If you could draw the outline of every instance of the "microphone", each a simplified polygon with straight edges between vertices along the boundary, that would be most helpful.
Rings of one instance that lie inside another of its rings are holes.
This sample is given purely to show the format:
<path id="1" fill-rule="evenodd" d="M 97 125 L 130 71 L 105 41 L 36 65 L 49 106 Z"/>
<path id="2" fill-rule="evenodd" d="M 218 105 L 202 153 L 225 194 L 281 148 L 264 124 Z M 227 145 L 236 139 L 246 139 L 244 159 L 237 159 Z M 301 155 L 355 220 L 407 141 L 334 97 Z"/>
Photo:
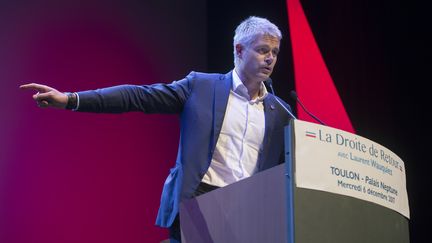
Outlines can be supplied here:
<path id="1" fill-rule="evenodd" d="M 272 85 L 272 79 L 270 78 L 265 81 L 270 88 L 271 89 L 271 93 L 275 96 L 276 96 Z"/>
<path id="2" fill-rule="evenodd" d="M 271 90 L 271 92 L 275 98 L 276 101 L 282 106 L 292 119 L 296 120 L 297 119 L 287 107 L 281 103 L 279 99 L 275 94 L 272 84 L 272 80 L 273 79 L 269 78 L 265 81 L 270 88 Z"/>
<path id="3" fill-rule="evenodd" d="M 302 108 L 306 113 L 317 121 L 321 124 L 327 126 L 326 124 L 314 115 L 307 110 L 298 97 L 297 93 L 293 90 L 290 93 L 290 97 L 294 100 L 298 102 Z"/>

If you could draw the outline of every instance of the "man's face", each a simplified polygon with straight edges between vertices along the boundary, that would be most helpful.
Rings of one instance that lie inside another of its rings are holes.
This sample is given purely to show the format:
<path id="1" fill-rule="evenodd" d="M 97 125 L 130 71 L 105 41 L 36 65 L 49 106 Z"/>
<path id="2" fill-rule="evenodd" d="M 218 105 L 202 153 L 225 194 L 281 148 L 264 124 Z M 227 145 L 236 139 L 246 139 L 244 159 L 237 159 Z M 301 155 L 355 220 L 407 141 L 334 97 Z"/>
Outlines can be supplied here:
<path id="1" fill-rule="evenodd" d="M 236 45 L 236 49 L 238 57 L 238 64 L 235 69 L 238 71 L 240 76 L 244 82 L 261 82 L 268 79 L 272 72 L 277 60 L 277 56 L 279 52 L 280 40 L 279 42 L 278 38 L 267 35 L 260 35 L 248 46 L 243 46 L 239 44 Z"/>

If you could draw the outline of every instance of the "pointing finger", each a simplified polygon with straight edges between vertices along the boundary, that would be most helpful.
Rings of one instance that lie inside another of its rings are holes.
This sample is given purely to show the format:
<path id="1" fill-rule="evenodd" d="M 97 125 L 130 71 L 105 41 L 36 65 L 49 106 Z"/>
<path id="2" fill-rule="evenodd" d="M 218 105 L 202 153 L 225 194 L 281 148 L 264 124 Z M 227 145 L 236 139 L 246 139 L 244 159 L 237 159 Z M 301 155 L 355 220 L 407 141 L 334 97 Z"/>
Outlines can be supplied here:
<path id="1" fill-rule="evenodd" d="M 48 86 L 34 83 L 28 83 L 30 84 L 25 84 L 20 86 L 19 88 L 22 89 L 31 90 L 35 90 L 39 92 L 48 92 L 53 89 L 52 88 Z"/>

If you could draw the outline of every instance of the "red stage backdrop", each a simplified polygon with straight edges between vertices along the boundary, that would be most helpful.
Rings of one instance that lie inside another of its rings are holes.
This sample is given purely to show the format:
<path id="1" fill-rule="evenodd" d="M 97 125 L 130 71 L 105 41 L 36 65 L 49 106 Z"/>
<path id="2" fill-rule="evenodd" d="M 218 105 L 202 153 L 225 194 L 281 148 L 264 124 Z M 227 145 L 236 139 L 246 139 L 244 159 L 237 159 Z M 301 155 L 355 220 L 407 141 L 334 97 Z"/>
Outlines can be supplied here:
<path id="1" fill-rule="evenodd" d="M 161 190 L 166 176 L 176 157 L 178 138 L 178 118 L 174 115 L 146 115 L 139 113 L 116 115 L 86 114 L 68 111 L 37 108 L 31 97 L 32 92 L 19 90 L 18 85 L 28 82 L 41 82 L 64 91 L 76 91 L 127 83 L 146 84 L 157 82 L 169 82 L 186 76 L 191 69 L 206 71 L 205 4 L 200 1 L 170 1 L 165 3 L 156 1 L 106 1 L 1 1 L 0 6 L 0 78 L 2 107 L 0 125 L 0 243 L 23 242 L 41 243 L 76 242 L 87 243 L 104 242 L 158 242 L 167 238 L 166 230 L 154 226 Z"/>
<path id="2" fill-rule="evenodd" d="M 304 105 L 310 109 L 328 125 L 337 128 L 350 132 L 355 132 L 347 113 L 322 56 L 301 5 L 300 0 L 287 0 L 287 8 L 289 20 L 290 36 L 292 47 L 294 73 L 296 89 L 298 94 L 302 98 Z M 319 123 L 314 119 L 302 109 L 298 107 L 298 119 Z"/>

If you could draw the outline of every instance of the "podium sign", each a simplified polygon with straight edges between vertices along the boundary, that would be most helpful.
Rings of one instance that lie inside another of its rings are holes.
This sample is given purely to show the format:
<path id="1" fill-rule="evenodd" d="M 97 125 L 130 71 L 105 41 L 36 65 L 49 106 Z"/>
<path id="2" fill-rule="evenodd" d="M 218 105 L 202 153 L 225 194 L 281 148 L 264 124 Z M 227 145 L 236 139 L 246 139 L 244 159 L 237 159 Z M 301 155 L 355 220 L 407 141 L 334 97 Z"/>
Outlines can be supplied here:
<path id="1" fill-rule="evenodd" d="M 258 173 L 248 178 L 191 199 L 186 199 L 180 203 L 180 214 L 182 242 L 187 243 L 216 242 L 260 243 L 265 242 L 307 243 L 311 242 L 330 243 L 409 243 L 409 211 L 405 180 L 405 170 L 403 161 L 396 155 L 384 147 L 372 141 L 356 135 L 333 128 L 297 120 L 292 120 L 289 126 L 285 126 L 285 163 Z"/>
<path id="2" fill-rule="evenodd" d="M 293 122 L 294 141 L 295 187 L 311 189 L 334 193 L 353 197 L 378 204 L 396 211 L 409 218 L 409 208 L 407 195 L 404 163 L 396 154 L 384 147 L 370 140 L 360 136 L 337 129 L 297 120 Z"/>

